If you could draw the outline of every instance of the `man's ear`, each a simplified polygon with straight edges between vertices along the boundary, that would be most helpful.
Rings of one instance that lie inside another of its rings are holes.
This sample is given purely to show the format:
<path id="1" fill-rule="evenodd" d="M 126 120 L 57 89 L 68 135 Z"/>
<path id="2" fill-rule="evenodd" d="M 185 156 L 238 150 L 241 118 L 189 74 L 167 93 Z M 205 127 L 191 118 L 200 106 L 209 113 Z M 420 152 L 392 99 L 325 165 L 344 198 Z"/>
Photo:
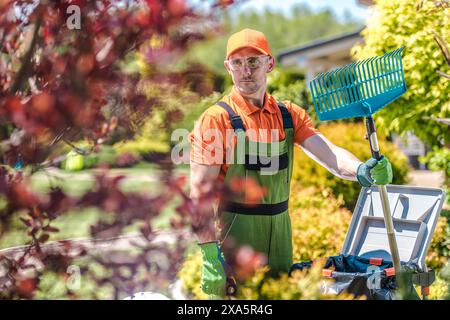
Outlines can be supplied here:
<path id="1" fill-rule="evenodd" d="M 275 65 L 275 61 L 273 57 L 269 56 L 269 62 L 267 70 L 267 73 L 269 73 L 273 70 Z"/>
<path id="2" fill-rule="evenodd" d="M 229 65 L 227 60 L 224 60 L 224 66 L 228 73 L 231 74 L 231 69 L 230 71 Z"/>

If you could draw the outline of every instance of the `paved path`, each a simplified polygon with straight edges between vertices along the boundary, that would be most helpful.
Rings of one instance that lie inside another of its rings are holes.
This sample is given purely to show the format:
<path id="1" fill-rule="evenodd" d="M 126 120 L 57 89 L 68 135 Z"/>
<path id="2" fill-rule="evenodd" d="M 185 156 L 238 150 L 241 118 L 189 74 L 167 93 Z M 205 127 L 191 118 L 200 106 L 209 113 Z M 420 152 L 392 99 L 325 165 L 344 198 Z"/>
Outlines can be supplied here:
<path id="1" fill-rule="evenodd" d="M 79 180 L 87 181 L 91 181 L 95 180 L 94 173 L 97 172 L 101 173 L 101 170 L 94 170 L 75 172 L 70 172 L 58 169 L 59 168 L 50 168 L 46 170 L 49 176 L 54 179 L 70 180 L 81 181 Z M 127 172 L 111 169 L 107 171 L 108 176 L 112 177 L 120 175 L 124 175 L 125 176 L 124 180 L 145 181 L 155 182 L 160 180 L 159 175 L 155 174 L 155 170 L 151 171 L 150 169 L 147 174 Z M 49 177 L 43 172 L 39 172 L 34 175 L 34 179 L 46 179 Z"/>
<path id="2" fill-rule="evenodd" d="M 444 181 L 444 177 L 442 172 L 435 172 L 428 170 L 411 170 L 408 175 L 409 180 L 408 185 L 418 186 L 438 188 L 442 188 L 443 183 Z"/>
<path id="3" fill-rule="evenodd" d="M 109 250 L 129 250 L 130 248 L 144 246 L 150 242 L 144 238 L 142 234 L 138 233 L 129 233 L 117 237 L 96 239 L 90 238 L 85 238 L 65 239 L 63 240 L 50 242 L 42 245 L 42 250 L 57 250 L 64 247 L 63 242 L 60 241 L 69 241 L 75 247 L 80 246 L 86 249 L 90 254 L 103 253 L 107 252 Z M 177 235 L 181 235 L 190 240 L 190 234 L 185 231 L 180 232 L 172 231 L 155 231 L 156 236 L 150 243 L 156 245 L 171 245 L 176 241 Z M 24 245 L 14 247 L 2 249 L 0 249 L 0 256 L 4 255 L 7 256 L 14 256 L 23 252 L 30 246 Z"/>

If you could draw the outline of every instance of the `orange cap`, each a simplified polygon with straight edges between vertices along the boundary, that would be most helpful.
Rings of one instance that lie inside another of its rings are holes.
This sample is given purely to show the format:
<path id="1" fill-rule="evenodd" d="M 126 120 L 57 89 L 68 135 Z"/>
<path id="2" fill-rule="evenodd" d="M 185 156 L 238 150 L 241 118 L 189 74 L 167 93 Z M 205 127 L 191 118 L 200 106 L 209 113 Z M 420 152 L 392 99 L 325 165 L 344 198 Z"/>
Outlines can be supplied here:
<path id="1" fill-rule="evenodd" d="M 248 47 L 253 48 L 257 50 L 266 55 L 272 56 L 270 50 L 269 45 L 265 36 L 263 33 L 255 30 L 246 28 L 230 36 L 228 40 L 227 47 L 227 52 L 226 59 L 228 59 L 230 55 L 240 49 Z"/>

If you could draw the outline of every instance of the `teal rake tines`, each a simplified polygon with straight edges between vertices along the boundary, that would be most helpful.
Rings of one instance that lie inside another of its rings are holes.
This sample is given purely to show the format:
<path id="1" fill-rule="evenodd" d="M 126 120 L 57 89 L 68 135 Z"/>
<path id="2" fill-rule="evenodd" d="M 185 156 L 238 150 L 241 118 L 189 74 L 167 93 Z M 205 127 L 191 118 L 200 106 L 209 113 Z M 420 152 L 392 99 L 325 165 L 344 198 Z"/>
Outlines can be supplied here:
<path id="1" fill-rule="evenodd" d="M 372 155 L 375 159 L 380 160 L 382 156 L 379 149 L 375 125 L 372 115 L 401 96 L 406 90 L 402 58 L 403 46 L 382 56 L 378 56 L 356 62 L 329 72 L 321 73 L 311 81 L 310 86 L 312 97 L 319 119 L 323 121 L 347 118 L 366 117 L 366 127 Z M 386 187 L 386 186 L 377 186 L 379 188 L 387 234 L 392 259 L 396 273 L 400 272 L 400 261 Z"/>
<path id="2" fill-rule="evenodd" d="M 313 100 L 319 119 L 323 121 L 340 119 L 344 118 L 365 117 L 370 116 L 402 95 L 406 90 L 402 60 L 403 47 L 382 55 L 356 62 L 337 69 L 317 75 L 310 83 L 310 88 Z"/>

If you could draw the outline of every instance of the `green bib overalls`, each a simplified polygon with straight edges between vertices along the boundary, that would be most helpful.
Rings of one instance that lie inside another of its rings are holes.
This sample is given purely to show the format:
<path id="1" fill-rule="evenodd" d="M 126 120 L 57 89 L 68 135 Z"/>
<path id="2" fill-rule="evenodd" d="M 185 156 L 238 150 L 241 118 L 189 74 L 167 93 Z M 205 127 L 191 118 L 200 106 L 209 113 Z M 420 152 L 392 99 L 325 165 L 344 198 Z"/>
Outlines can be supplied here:
<path id="1" fill-rule="evenodd" d="M 221 231 L 221 241 L 230 238 L 238 245 L 250 245 L 254 250 L 265 254 L 272 274 L 288 271 L 292 264 L 292 231 L 288 208 L 293 160 L 294 133 L 291 115 L 287 109 L 282 103 L 278 103 L 283 117 L 283 127 L 285 134 L 285 140 L 268 143 L 251 141 L 239 135 L 245 135 L 245 128 L 241 118 L 225 102 L 219 101 L 218 105 L 227 110 L 234 130 L 239 139 L 245 140 L 245 161 L 238 161 L 237 143 L 234 148 L 233 161 L 229 166 L 225 178 L 225 184 L 229 183 L 235 177 L 243 179 L 254 179 L 266 192 L 258 204 L 254 205 L 230 201 L 220 204 L 219 212 L 223 227 Z M 263 174 L 262 170 L 269 170 L 273 161 L 278 161 L 278 167 L 272 170 L 273 174 Z M 244 189 L 244 193 L 250 192 Z M 243 199 L 247 198 L 244 194 Z"/>

